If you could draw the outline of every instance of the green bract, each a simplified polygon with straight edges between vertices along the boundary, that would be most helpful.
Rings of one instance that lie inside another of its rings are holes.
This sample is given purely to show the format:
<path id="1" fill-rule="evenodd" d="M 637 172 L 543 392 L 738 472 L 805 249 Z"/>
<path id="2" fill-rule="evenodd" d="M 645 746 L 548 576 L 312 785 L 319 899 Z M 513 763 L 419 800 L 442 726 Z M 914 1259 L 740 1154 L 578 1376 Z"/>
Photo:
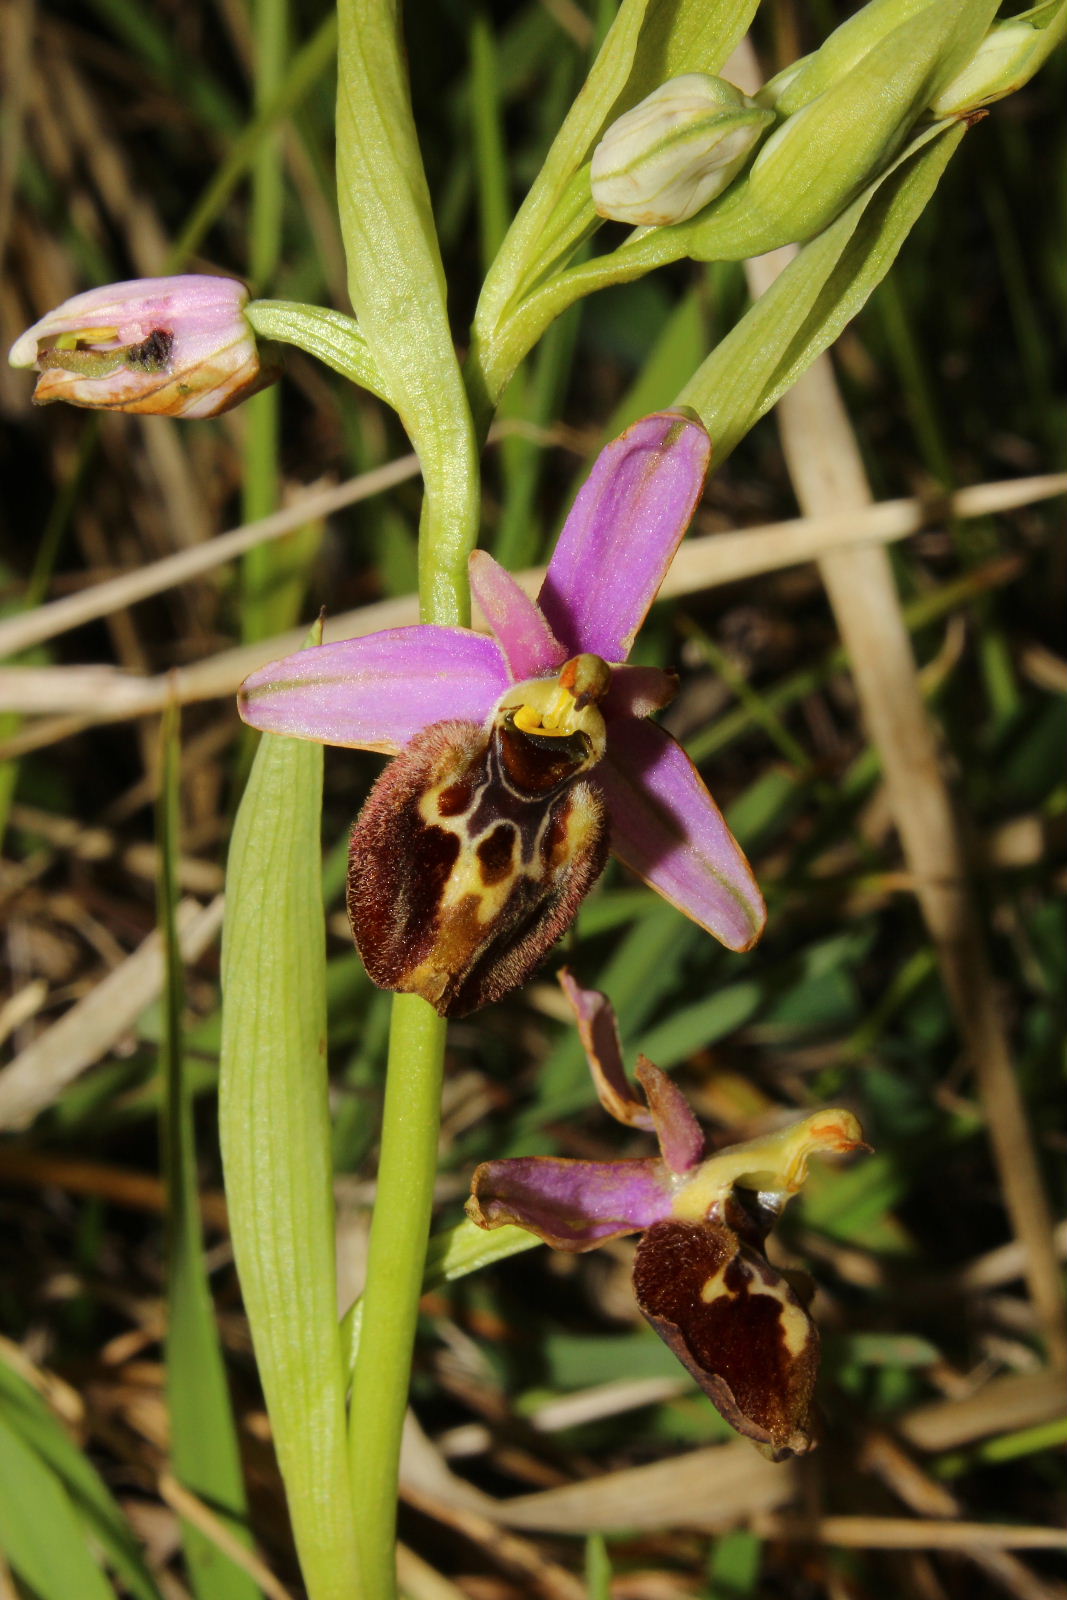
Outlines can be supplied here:
<path id="1" fill-rule="evenodd" d="M 903 145 L 911 128 L 930 101 L 932 89 L 972 47 L 982 24 L 976 25 L 975 12 L 989 13 L 995 7 L 986 0 L 979 8 L 959 0 L 936 0 L 886 34 L 812 100 L 784 120 L 765 142 L 745 179 L 693 226 L 686 253 L 705 260 L 753 256 L 786 243 L 808 239 L 830 223 L 865 183 L 882 171 Z"/>
<path id="2" fill-rule="evenodd" d="M 965 115 L 1006 96 L 1024 85 L 1042 65 L 1052 50 L 1067 34 L 1067 3 L 1063 0 L 1049 0 L 1043 4 L 994 26 L 965 67 L 938 95 L 931 107 L 934 116 Z"/>

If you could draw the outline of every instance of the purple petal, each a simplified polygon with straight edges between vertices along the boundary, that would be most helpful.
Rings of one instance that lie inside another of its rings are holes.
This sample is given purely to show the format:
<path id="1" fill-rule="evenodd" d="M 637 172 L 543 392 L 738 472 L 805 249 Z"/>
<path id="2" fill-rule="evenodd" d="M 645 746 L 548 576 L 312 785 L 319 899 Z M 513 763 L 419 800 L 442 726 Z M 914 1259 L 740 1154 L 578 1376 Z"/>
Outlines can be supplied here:
<path id="1" fill-rule="evenodd" d="M 246 678 L 237 698 L 240 714 L 254 728 L 331 744 L 396 753 L 423 727 L 442 720 L 463 719 L 481 723 L 509 683 L 504 657 L 494 641 L 464 629 L 425 625 L 390 630 L 308 649 L 263 667 Z"/>
<path id="2" fill-rule="evenodd" d="M 618 665 L 612 669 L 610 688 L 602 706 L 605 716 L 641 718 L 648 716 L 670 704 L 678 691 L 677 673 L 650 666 Z"/>
<path id="3" fill-rule="evenodd" d="M 467 1214 L 478 1226 L 490 1228 L 512 1223 L 534 1232 L 556 1248 L 572 1252 L 585 1251 L 671 1216 L 671 1185 L 662 1162 L 655 1158 L 604 1162 L 530 1156 L 482 1163 L 474 1173 Z"/>
<path id="4" fill-rule="evenodd" d="M 602 451 L 577 497 L 560 536 L 538 602 L 555 635 L 573 652 L 589 652 L 616 663 L 626 660 L 637 631 L 657 593 L 700 499 L 712 447 L 703 426 L 681 413 L 668 411 L 641 419 Z"/>
<path id="5" fill-rule="evenodd" d="M 583 989 L 565 967 L 558 976 L 574 1015 L 601 1106 L 620 1123 L 652 1131 L 654 1127 L 653 1114 L 638 1098 L 625 1073 L 615 1013 L 609 999 L 599 991 Z"/>
<path id="6" fill-rule="evenodd" d="M 612 824 L 612 848 L 621 860 L 669 901 L 731 949 L 748 950 L 760 936 L 766 917 L 765 905 L 748 863 L 687 754 L 663 729 L 649 722 L 632 721 L 612 725 L 607 756 L 595 770 L 607 798 Z"/>
<path id="7" fill-rule="evenodd" d="M 472 592 L 503 652 L 513 679 L 518 682 L 530 678 L 547 675 L 562 665 L 571 653 L 559 643 L 538 606 L 519 586 L 509 572 L 498 564 L 487 552 L 476 550 L 469 557 L 469 572 Z"/>
<path id="8" fill-rule="evenodd" d="M 636 1069 L 637 1077 L 647 1098 L 664 1161 L 674 1173 L 685 1173 L 697 1166 L 704 1156 L 705 1144 L 702 1130 L 682 1092 L 670 1077 L 643 1055 L 639 1055 Z"/>

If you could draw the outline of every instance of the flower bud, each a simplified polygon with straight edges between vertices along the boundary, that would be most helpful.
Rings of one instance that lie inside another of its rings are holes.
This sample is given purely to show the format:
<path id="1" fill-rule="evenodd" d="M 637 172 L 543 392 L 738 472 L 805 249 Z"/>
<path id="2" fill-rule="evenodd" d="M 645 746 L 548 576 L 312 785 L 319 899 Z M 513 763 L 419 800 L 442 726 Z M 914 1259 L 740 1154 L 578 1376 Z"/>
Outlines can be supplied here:
<path id="1" fill-rule="evenodd" d="M 1067 33 L 1067 10 L 1059 0 L 1049 2 L 992 27 L 967 65 L 940 92 L 929 108 L 935 117 L 964 116 L 1017 90 L 1035 74 L 1055 46 Z"/>
<path id="2" fill-rule="evenodd" d="M 599 214 L 632 225 L 666 225 L 690 219 L 729 185 L 774 117 L 725 80 L 698 72 L 670 79 L 610 126 L 593 153 L 590 175 L 593 198 Z"/>
<path id="3" fill-rule="evenodd" d="M 693 225 L 691 253 L 696 260 L 760 254 L 787 242 L 807 240 L 830 224 L 848 202 L 892 161 L 941 84 L 950 80 L 977 47 L 995 0 L 927 0 L 916 12 L 914 0 L 897 0 L 896 10 L 908 10 L 908 20 L 884 34 L 840 76 L 835 76 L 823 90 L 781 121 L 761 147 L 744 179 Z M 869 14 L 882 25 L 894 14 L 894 8 L 877 1 L 852 21 Z M 811 61 L 813 71 L 836 36 Z M 852 36 L 853 48 L 869 41 Z"/>
<path id="4" fill-rule="evenodd" d="M 108 284 L 69 299 L 23 333 L 8 354 L 12 367 L 34 367 L 40 374 L 33 398 L 38 405 L 60 400 L 97 409 L 191 417 L 214 416 L 229 409 L 279 376 L 276 367 L 262 366 L 253 331 L 244 314 L 249 292 L 239 280 L 208 275 L 185 275 Z"/>

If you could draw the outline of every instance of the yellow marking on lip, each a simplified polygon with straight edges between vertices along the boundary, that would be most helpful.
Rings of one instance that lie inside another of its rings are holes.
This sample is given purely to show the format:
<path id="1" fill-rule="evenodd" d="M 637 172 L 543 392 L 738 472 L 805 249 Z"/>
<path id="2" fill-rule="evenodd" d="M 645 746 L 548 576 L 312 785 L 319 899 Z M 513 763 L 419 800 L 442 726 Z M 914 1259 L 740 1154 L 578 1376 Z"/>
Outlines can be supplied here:
<path id="1" fill-rule="evenodd" d="M 118 338 L 118 328 L 94 328 L 68 332 L 60 335 L 56 340 L 53 348 L 63 351 L 76 350 L 80 344 L 98 345 L 106 341 Z"/>
<path id="2" fill-rule="evenodd" d="M 763 1282 L 742 1258 L 741 1267 L 745 1274 L 746 1281 L 743 1293 L 766 1296 L 776 1302 L 782 1337 L 787 1355 L 793 1360 L 797 1359 L 811 1339 L 811 1325 L 808 1316 L 792 1297 L 788 1283 L 780 1277 L 773 1283 Z M 738 1259 L 734 1256 L 705 1281 L 699 1296 L 706 1305 L 724 1297 L 732 1300 L 738 1298 L 738 1292 L 727 1285 L 725 1279 L 728 1269 Z"/>

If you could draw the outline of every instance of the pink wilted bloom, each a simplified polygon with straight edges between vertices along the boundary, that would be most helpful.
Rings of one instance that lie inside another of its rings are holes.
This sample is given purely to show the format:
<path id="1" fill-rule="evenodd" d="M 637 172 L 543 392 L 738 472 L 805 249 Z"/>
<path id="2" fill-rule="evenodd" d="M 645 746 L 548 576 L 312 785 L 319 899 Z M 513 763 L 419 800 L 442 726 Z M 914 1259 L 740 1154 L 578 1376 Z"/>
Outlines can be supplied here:
<path id="1" fill-rule="evenodd" d="M 818 1153 L 848 1153 L 865 1147 L 856 1117 L 842 1109 L 823 1110 L 779 1131 L 706 1155 L 703 1134 L 680 1090 L 666 1074 L 641 1055 L 636 1070 L 646 1101 L 639 1100 L 625 1075 L 613 1010 L 603 994 L 583 989 L 564 971 L 561 981 L 578 1023 L 599 1101 L 621 1123 L 656 1132 L 660 1157 L 609 1161 L 532 1157 L 485 1162 L 475 1170 L 467 1213 L 475 1223 L 489 1230 L 509 1223 L 528 1229 L 557 1249 L 579 1253 L 634 1232 L 642 1231 L 633 1271 L 638 1307 L 730 1424 L 776 1461 L 807 1452 L 815 1442 L 811 1409 L 819 1354 L 819 1333 L 792 1281 L 767 1260 L 764 1240 L 783 1207 L 805 1182 L 809 1157 Z"/>
<path id="2" fill-rule="evenodd" d="M 244 315 L 249 292 L 239 280 L 209 275 L 181 275 L 106 285 L 68 299 L 22 334 L 8 354 L 11 366 L 37 369 L 39 376 L 33 398 L 38 405 L 59 401 L 100 409 L 200 418 L 224 412 L 278 377 L 278 369 L 262 366 L 253 329 Z"/>
<path id="3" fill-rule="evenodd" d="M 255 728 L 346 746 L 398 753 L 376 784 L 352 834 L 348 900 L 355 938 L 369 974 L 381 987 L 422 994 L 444 1015 L 463 1015 L 524 981 L 573 919 L 611 850 L 667 899 L 733 949 L 748 949 L 761 933 L 766 910 L 750 868 L 688 756 L 668 734 L 646 718 L 673 698 L 677 680 L 660 669 L 624 664 L 700 498 L 712 446 L 704 429 L 685 414 L 666 412 L 643 418 L 601 453 L 562 530 L 536 604 L 485 551 L 470 556 L 471 587 L 492 629 L 492 638 L 455 626 L 411 626 L 309 649 L 251 674 L 239 694 L 240 715 Z"/>

